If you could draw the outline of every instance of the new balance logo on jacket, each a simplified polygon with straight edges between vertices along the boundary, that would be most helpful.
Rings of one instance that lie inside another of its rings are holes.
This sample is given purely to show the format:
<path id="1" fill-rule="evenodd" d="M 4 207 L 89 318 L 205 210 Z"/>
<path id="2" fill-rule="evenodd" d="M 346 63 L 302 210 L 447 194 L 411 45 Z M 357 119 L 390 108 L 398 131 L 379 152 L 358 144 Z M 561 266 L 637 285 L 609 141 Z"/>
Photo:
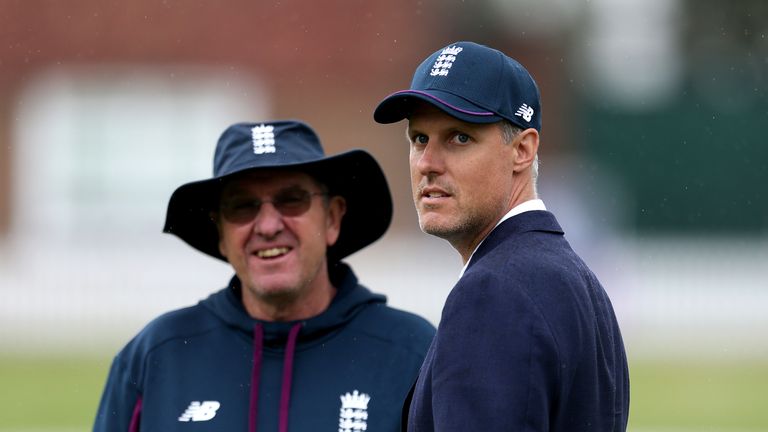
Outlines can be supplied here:
<path id="1" fill-rule="evenodd" d="M 187 422 L 191 421 L 195 422 L 200 421 L 208 421 L 215 417 L 217 411 L 220 407 L 220 403 L 217 401 L 192 401 L 185 411 L 178 419 L 179 422 Z"/>

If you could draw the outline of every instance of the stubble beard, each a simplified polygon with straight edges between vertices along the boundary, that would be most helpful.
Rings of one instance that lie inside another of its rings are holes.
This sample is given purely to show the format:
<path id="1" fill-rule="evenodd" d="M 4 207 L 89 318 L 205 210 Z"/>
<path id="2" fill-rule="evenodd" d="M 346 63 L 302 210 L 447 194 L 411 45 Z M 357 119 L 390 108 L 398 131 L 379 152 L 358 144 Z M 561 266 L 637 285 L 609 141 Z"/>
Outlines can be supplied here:
<path id="1" fill-rule="evenodd" d="M 474 214 L 468 214 L 455 220 L 439 222 L 438 221 L 428 222 L 422 216 L 421 212 L 419 212 L 419 222 L 421 230 L 426 233 L 448 241 L 452 246 L 458 250 L 468 238 L 473 237 L 482 225 L 482 221 Z"/>
<path id="2" fill-rule="evenodd" d="M 453 217 L 445 218 L 445 214 L 441 220 L 430 220 L 424 217 L 428 212 L 417 208 L 420 228 L 423 232 L 447 240 L 460 254 L 471 253 L 473 248 L 491 231 L 494 225 L 505 212 L 503 206 L 486 206 L 472 207 L 469 211 L 456 210 Z"/>
<path id="3" fill-rule="evenodd" d="M 289 307 L 299 301 L 310 291 L 313 280 L 318 277 L 319 272 L 319 268 L 307 274 L 299 274 L 296 278 L 292 278 L 274 286 L 273 283 L 260 281 L 258 277 L 250 278 L 249 283 L 242 287 L 248 290 L 253 299 L 263 304 L 267 304 L 278 309 Z"/>

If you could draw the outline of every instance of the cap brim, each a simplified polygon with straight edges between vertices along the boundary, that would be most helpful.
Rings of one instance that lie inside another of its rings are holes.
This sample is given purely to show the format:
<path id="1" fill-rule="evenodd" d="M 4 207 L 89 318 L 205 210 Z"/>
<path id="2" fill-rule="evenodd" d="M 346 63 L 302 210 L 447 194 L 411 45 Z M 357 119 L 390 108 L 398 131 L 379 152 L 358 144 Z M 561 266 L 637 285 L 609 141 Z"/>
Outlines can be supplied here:
<path id="1" fill-rule="evenodd" d="M 330 262 L 338 261 L 374 242 L 386 232 L 392 220 L 392 199 L 384 173 L 374 158 L 364 150 L 353 150 L 311 162 L 252 169 L 295 169 L 309 173 L 327 186 L 332 194 L 343 196 L 346 201 L 346 212 L 342 220 L 340 234 L 336 243 L 328 248 L 327 255 Z M 215 258 L 226 260 L 219 251 L 219 240 L 217 227 L 211 217 L 211 211 L 217 207 L 221 187 L 228 178 L 248 170 L 243 170 L 220 177 L 185 184 L 176 189 L 170 199 L 163 231 L 177 236 L 193 247 Z"/>
<path id="2" fill-rule="evenodd" d="M 374 121 L 384 124 L 394 123 L 410 117 L 414 108 L 414 103 L 420 101 L 428 103 L 456 118 L 469 123 L 493 123 L 503 120 L 502 117 L 475 104 L 465 99 L 447 92 L 439 90 L 429 89 L 431 90 L 404 90 L 396 92 L 386 97 L 377 107 L 374 112 Z"/>

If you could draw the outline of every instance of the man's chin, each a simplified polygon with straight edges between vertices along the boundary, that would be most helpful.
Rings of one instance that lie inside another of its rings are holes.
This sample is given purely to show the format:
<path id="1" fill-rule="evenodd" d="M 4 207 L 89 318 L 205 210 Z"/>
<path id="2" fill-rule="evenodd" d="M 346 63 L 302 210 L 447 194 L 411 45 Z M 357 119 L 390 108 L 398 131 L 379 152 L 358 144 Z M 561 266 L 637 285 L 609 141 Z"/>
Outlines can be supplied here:
<path id="1" fill-rule="evenodd" d="M 270 281 L 253 281 L 250 289 L 251 293 L 260 301 L 285 303 L 297 298 L 300 290 L 297 287 L 295 281 L 288 281 L 272 280 Z"/>
<path id="2" fill-rule="evenodd" d="M 453 225 L 442 222 L 433 217 L 425 217 L 420 219 L 420 227 L 423 232 L 440 238 L 449 239 L 456 235 L 456 229 Z"/>

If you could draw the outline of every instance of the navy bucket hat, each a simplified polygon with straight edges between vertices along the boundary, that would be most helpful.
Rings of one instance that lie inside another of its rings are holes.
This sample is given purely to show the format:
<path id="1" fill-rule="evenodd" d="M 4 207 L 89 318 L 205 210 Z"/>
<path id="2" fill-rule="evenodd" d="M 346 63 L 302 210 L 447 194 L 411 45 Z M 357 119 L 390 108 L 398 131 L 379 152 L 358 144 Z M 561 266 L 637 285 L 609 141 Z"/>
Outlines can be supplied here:
<path id="1" fill-rule="evenodd" d="M 424 60 L 416 70 L 409 89 L 396 92 L 386 97 L 374 111 L 374 120 L 380 123 L 393 123 L 409 117 L 415 100 L 427 102 L 456 118 L 469 123 L 494 123 L 505 119 L 524 129 L 533 128 L 541 132 L 541 110 L 539 89 L 529 72 L 518 62 L 495 49 L 471 42 L 461 41 L 449 45 L 437 51 Z"/>
<path id="2" fill-rule="evenodd" d="M 221 188 L 231 177 L 246 171 L 264 169 L 285 169 L 305 172 L 327 186 L 331 195 L 339 195 L 345 198 L 347 209 L 341 223 L 340 235 L 336 243 L 328 248 L 327 255 L 330 262 L 338 261 L 379 239 L 387 230 L 392 218 L 392 199 L 385 176 L 375 159 L 366 151 L 357 149 L 327 157 L 317 136 L 308 125 L 294 119 L 261 123 L 238 123 L 227 128 L 219 139 L 214 156 L 213 178 L 184 184 L 173 192 L 168 205 L 164 232 L 174 234 L 196 249 L 221 260 L 227 260 L 220 254 L 218 230 L 210 215 L 210 211 L 218 209 Z"/>

